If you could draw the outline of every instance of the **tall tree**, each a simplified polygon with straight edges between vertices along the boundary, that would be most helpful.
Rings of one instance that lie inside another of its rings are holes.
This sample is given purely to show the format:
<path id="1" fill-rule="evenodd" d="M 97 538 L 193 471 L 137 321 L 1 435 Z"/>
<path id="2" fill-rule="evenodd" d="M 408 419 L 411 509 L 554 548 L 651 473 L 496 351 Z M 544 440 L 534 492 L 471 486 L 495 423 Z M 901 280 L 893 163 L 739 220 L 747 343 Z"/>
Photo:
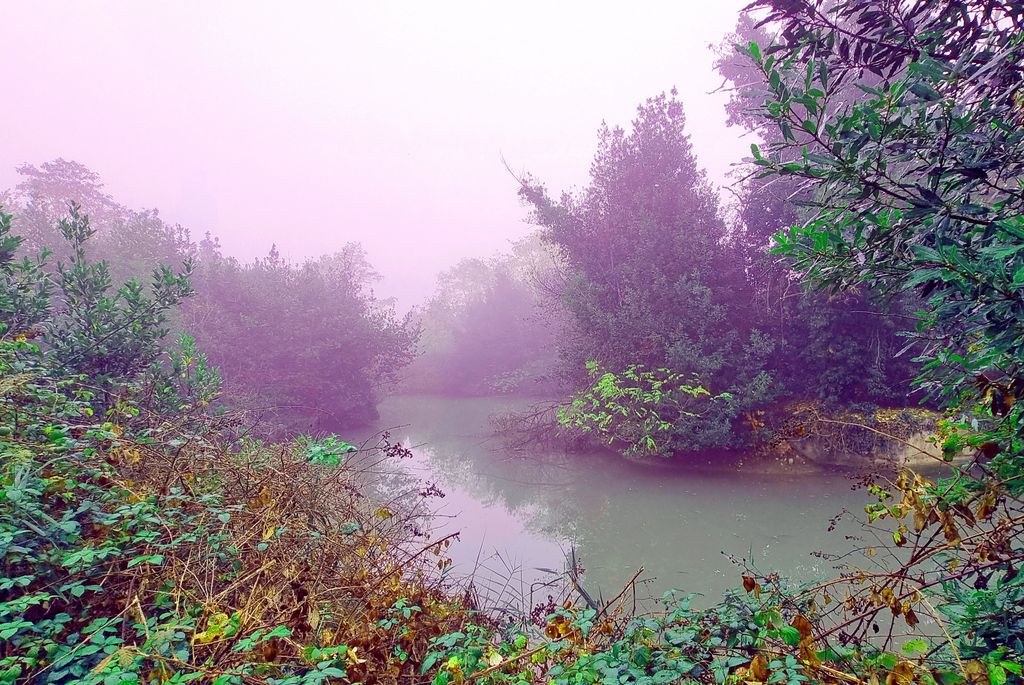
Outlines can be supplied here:
<path id="1" fill-rule="evenodd" d="M 751 327 L 750 293 L 743 260 L 737 258 L 718 208 L 717 195 L 697 165 L 685 126 L 684 107 L 674 91 L 648 99 L 639 109 L 630 130 L 602 126 L 588 186 L 578 194 L 564 193 L 556 202 L 540 182 L 524 178 L 520 195 L 531 205 L 544 238 L 557 247 L 566 266 L 561 299 L 575 319 L 580 335 L 565 350 L 567 373 L 582 384 L 588 359 L 614 371 L 638 364 L 651 368 L 669 366 L 675 374 L 693 375 L 717 393 L 729 391 L 734 397 L 722 405 L 721 416 L 704 418 L 708 442 L 732 442 L 729 422 L 752 403 L 765 401 L 771 396 L 771 379 L 762 366 L 772 344 Z M 704 444 L 701 438 L 690 435 L 693 449 Z M 679 429 L 685 433 L 695 428 L 693 424 Z"/>
<path id="2" fill-rule="evenodd" d="M 39 165 L 23 164 L 17 167 L 17 171 L 22 180 L 8 192 L 7 206 L 14 211 L 14 225 L 24 238 L 24 246 L 28 251 L 48 248 L 64 255 L 64 241 L 57 227 L 67 215 L 70 203 L 77 203 L 81 213 L 89 217 L 90 224 L 100 235 L 129 212 L 106 192 L 100 176 L 79 162 L 58 158 Z"/>
<path id="3" fill-rule="evenodd" d="M 696 164 L 686 127 L 683 106 L 674 93 L 655 97 L 640 106 L 630 131 L 605 125 L 600 129 L 597 153 L 591 167 L 589 187 L 577 195 L 566 193 L 557 201 L 551 199 L 542 184 L 526 178 L 520 194 L 530 204 L 545 239 L 557 246 L 567 266 L 567 279 L 562 294 L 565 303 L 586 330 L 586 340 L 580 340 L 580 353 L 620 367 L 633 362 L 654 363 L 663 360 L 673 342 L 693 331 L 697 316 L 687 316 L 688 305 L 695 304 L 693 289 L 710 288 L 717 291 L 710 304 L 716 304 L 726 290 L 715 287 L 743 277 L 723 242 L 726 228 L 718 213 L 717 196 Z"/>

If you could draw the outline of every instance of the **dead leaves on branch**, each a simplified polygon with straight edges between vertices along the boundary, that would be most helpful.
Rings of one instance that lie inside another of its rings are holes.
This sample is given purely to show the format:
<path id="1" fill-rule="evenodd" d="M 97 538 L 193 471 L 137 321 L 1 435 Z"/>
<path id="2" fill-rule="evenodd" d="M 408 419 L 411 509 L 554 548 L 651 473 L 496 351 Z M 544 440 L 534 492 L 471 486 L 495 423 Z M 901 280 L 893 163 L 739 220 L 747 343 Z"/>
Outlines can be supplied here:
<path id="1" fill-rule="evenodd" d="M 349 679 L 384 684 L 411 676 L 434 638 L 460 628 L 469 619 L 463 601 L 444 592 L 437 571 L 451 564 L 445 552 L 453 539 L 431 540 L 419 493 L 378 503 L 358 488 L 359 472 L 346 465 L 321 466 L 304 460 L 300 450 L 251 444 L 229 449 L 207 439 L 186 439 L 170 460 L 157 442 L 141 445 L 114 431 L 100 456 L 116 470 L 111 485 L 124 490 L 127 502 L 169 507 L 192 522 L 190 531 L 166 523 L 151 543 L 161 562 L 114 568 L 105 585 L 138 605 L 142 622 L 157 613 L 153 601 L 167 602 L 188 612 L 195 628 L 185 628 L 189 651 L 188 662 L 172 662 L 126 644 L 123 649 L 152 662 L 153 682 L 160 682 L 187 667 L 213 664 L 221 672 L 243 667 L 271 676 L 335 664 L 347 671 Z M 395 607 L 415 606 L 415 611 L 395 611 Z"/>
<path id="2" fill-rule="evenodd" d="M 760 612 L 787 616 L 792 634 L 777 626 L 766 641 L 758 641 L 750 661 L 733 672 L 737 680 L 751 683 L 781 682 L 790 677 L 780 672 L 783 657 L 795 659 L 800 672 L 813 682 L 867 685 L 930 685 L 954 681 L 974 685 L 1002 684 L 1017 662 L 990 663 L 960 656 L 953 639 L 959 639 L 930 592 L 948 586 L 962 587 L 966 593 L 986 589 L 993 578 L 1002 583 L 1012 581 L 1024 559 L 1024 512 L 1019 501 L 1001 482 L 951 479 L 935 484 L 913 471 L 903 471 L 883 486 L 871 484 L 870 491 L 878 501 L 865 507 L 869 518 L 866 528 L 879 542 L 861 549 L 868 564 L 865 571 L 852 565 L 846 557 L 835 557 L 843 569 L 837 577 L 804 590 L 787 590 L 777 576 L 762 576 L 749 571 L 742 576 L 742 588 L 761 607 Z M 904 637 L 910 640 L 916 660 L 892 651 Z"/>

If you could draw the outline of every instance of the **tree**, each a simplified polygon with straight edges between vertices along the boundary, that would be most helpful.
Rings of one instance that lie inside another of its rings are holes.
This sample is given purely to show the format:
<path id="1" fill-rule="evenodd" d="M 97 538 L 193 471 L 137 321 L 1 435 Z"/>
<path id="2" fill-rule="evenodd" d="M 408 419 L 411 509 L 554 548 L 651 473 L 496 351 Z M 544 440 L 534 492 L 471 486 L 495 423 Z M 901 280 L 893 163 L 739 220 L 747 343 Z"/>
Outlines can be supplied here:
<path id="1" fill-rule="evenodd" d="M 119 396 L 137 388 L 147 373 L 154 370 L 163 351 L 169 314 L 192 293 L 190 279 L 192 264 L 187 261 L 177 273 L 163 264 L 154 269 L 148 292 L 132 278 L 115 288 L 108 262 L 89 260 L 85 247 L 96 231 L 75 202 L 71 203 L 68 216 L 59 220 L 58 229 L 65 242 L 68 262 L 58 262 L 55 273 L 48 268 L 48 249 L 19 261 L 13 256 L 22 249 L 23 237 L 11 234 L 12 216 L 0 209 L 0 338 L 17 340 L 38 339 L 40 344 L 28 346 L 43 353 L 51 373 L 58 377 L 90 380 L 89 394 L 98 409 L 108 409 Z"/>
<path id="2" fill-rule="evenodd" d="M 772 398 L 772 380 L 763 365 L 772 344 L 751 325 L 751 294 L 742 259 L 736 259 L 735 247 L 719 214 L 716 194 L 697 165 L 685 127 L 684 108 L 674 92 L 648 99 L 639 109 L 630 131 L 602 126 L 588 188 L 577 194 L 564 193 L 558 201 L 552 200 L 542 184 L 524 178 L 520 195 L 532 208 L 545 240 L 556 246 L 565 264 L 561 299 L 582 334 L 564 350 L 568 374 L 579 388 L 585 383 L 585 363 L 594 360 L 614 374 L 636 364 L 652 369 L 665 367 L 688 378 L 692 375 L 715 394 L 728 393 L 731 401 L 717 404 L 721 415 L 702 417 L 704 422 L 679 427 L 680 449 L 697 449 L 707 444 L 733 444 L 742 438 L 731 423 L 743 410 Z"/>
<path id="3" fill-rule="evenodd" d="M 380 390 L 396 380 L 398 371 L 412 359 L 418 332 L 409 317 L 398 319 L 390 302 L 378 300 L 369 286 L 375 276 L 360 245 L 348 244 L 338 253 L 300 264 L 289 264 L 274 249 L 267 257 L 245 265 L 222 255 L 217 244 L 208 238 L 199 246 L 196 279 L 198 295 L 185 311 L 184 324 L 225 377 L 225 388 L 242 407 L 273 410 L 287 429 L 322 430 L 364 423 L 375 418 Z"/>
<path id="4" fill-rule="evenodd" d="M 139 282 L 131 279 L 115 290 L 108 263 L 89 261 L 84 247 L 96 231 L 74 202 L 67 218 L 60 221 L 59 230 L 71 249 L 70 262 L 58 264 L 58 284 L 61 295 L 61 315 L 52 321 L 47 338 L 58 365 L 69 373 L 87 375 L 104 387 L 111 387 L 121 379 L 135 378 L 155 361 L 160 351 L 160 342 L 167 334 L 168 312 L 194 293 L 189 279 L 194 265 L 187 261 L 178 273 L 163 264 L 154 270 L 148 295 Z"/>
<path id="5" fill-rule="evenodd" d="M 23 237 L 12 233 L 12 215 L 0 209 L 0 325 L 0 335 L 27 336 L 38 333 L 34 329 L 48 318 L 51 312 L 51 300 L 54 288 L 46 270 L 48 253 L 44 252 L 18 260 L 16 256 L 21 250 Z"/>
<path id="6" fill-rule="evenodd" d="M 914 289 L 926 303 L 927 355 L 945 368 L 960 368 L 958 377 L 922 382 L 930 391 L 949 396 L 967 390 L 977 375 L 1012 383 L 1024 350 L 1021 327 L 1024 316 L 1024 256 L 1019 181 L 1023 167 L 1019 103 L 1022 49 L 1019 34 L 1024 8 L 1010 2 L 943 3 L 942 9 L 915 3 L 877 11 L 845 4 L 834 17 L 818 1 L 775 7 L 767 1 L 756 4 L 772 9 L 768 19 L 780 22 L 789 41 L 780 51 L 764 55 L 758 45 L 749 48 L 768 85 L 762 113 L 777 123 L 783 140 L 753 154 L 767 172 L 801 178 L 815 190 L 804 225 L 779 235 L 780 248 L 811 280 L 835 290 L 863 284 L 889 293 Z M 861 84 L 866 97 L 854 103 L 833 101 L 833 94 L 865 71 L 886 78 L 880 88 Z M 796 127 L 811 137 L 799 161 L 783 161 L 783 152 L 797 144 Z M 837 24 L 839 18 L 862 28 L 852 35 Z"/>
<path id="7" fill-rule="evenodd" d="M 736 188 L 737 203 L 735 239 L 745 258 L 753 288 L 757 326 L 776 342 L 770 364 L 787 396 L 801 399 L 818 398 L 839 406 L 862 402 L 903 405 L 910 393 L 906 381 L 913 377 L 912 354 L 907 354 L 905 333 L 913 328 L 914 297 L 887 297 L 865 285 L 829 295 L 806 287 L 784 257 L 771 251 L 774 234 L 803 220 L 806 203 L 814 197 L 803 179 L 789 175 L 764 175 L 757 166 L 745 165 Z M 742 13 L 735 30 L 719 47 L 716 67 L 728 86 L 727 123 L 746 129 L 764 147 L 773 147 L 784 161 L 800 160 L 801 145 L 809 141 L 809 134 L 797 128 L 793 133 L 795 145 L 782 145 L 785 139 L 780 128 L 750 105 L 761 97 L 763 74 L 749 58 L 748 45 L 772 43 L 774 24 L 758 23 L 752 14 Z M 847 83 L 834 97 L 845 102 L 863 92 Z"/>
<path id="8" fill-rule="evenodd" d="M 13 322 L 20 331 L 39 320 L 29 305 L 41 298 L 30 275 L 42 275 L 46 287 L 56 288 L 61 315 L 52 321 L 51 350 L 71 372 L 88 374 L 93 379 L 132 377 L 152 367 L 161 340 L 173 330 L 182 344 L 181 358 L 173 357 L 153 376 L 163 378 L 165 390 L 178 381 L 165 377 L 177 366 L 195 375 L 206 399 L 220 382 L 212 365 L 222 367 L 233 406 L 274 408 L 291 427 L 316 428 L 365 422 L 374 418 L 380 389 L 395 381 L 398 370 L 411 359 L 417 331 L 410 321 L 397 318 L 392 305 L 373 296 L 370 285 L 376 277 L 359 245 L 349 244 L 338 253 L 299 265 L 287 264 L 274 249 L 268 257 L 248 266 L 223 256 L 212 238 L 194 244 L 186 228 L 166 223 L 157 210 L 131 210 L 107 195 L 99 176 L 79 163 L 58 159 L 36 167 L 25 164 L 18 169 L 24 180 L 8 194 L 15 210 L 13 225 L 28 237 L 16 240 L 0 237 L 0 261 L 53 249 L 15 264 L 2 276 L 10 282 L 11 302 L 0 301 L 0 312 L 21 312 Z M 183 270 L 173 271 L 164 264 L 183 264 Z M 199 286 L 193 298 L 191 282 Z"/>
<path id="9" fill-rule="evenodd" d="M 1019 569 L 1024 535 L 1024 403 L 1017 401 L 1024 390 L 1024 117 L 1021 107 L 1024 72 L 1024 4 L 978 0 L 952 2 L 830 3 L 819 0 L 758 0 L 751 5 L 779 30 L 775 45 L 748 44 L 746 52 L 761 73 L 762 87 L 750 107 L 779 130 L 779 140 L 751 150 L 764 175 L 799 179 L 807 194 L 800 223 L 777 234 L 778 250 L 812 285 L 836 293 L 867 287 L 886 294 L 915 293 L 922 302 L 918 332 L 925 344 L 918 384 L 949 408 L 938 435 L 948 460 L 967 451 L 972 460 L 935 484 L 906 473 L 890 487 L 876 487 L 879 502 L 867 508 L 872 520 L 888 516 L 901 521 L 913 510 L 913 525 L 899 523 L 892 537 L 898 547 L 913 539 L 911 560 L 885 581 L 893 595 L 913 598 L 932 586 L 941 588 L 931 605 L 943 613 L 948 641 L 928 653 L 973 678 L 1007 683 L 1007 672 L 1020 673 L 1022 611 Z M 892 605 L 912 628 L 918 621 L 911 605 Z M 904 493 L 900 506 L 886 504 L 891 491 Z M 878 613 L 871 608 L 860 616 L 861 625 L 870 624 Z"/>
<path id="10" fill-rule="evenodd" d="M 59 231 L 60 220 L 66 218 L 70 204 L 76 204 L 80 213 L 88 217 L 94 234 L 85 246 L 90 259 L 107 262 L 114 280 L 146 279 L 151 270 L 161 264 L 180 264 L 194 255 L 194 246 L 185 227 L 165 223 L 157 210 L 133 210 L 122 205 L 106 192 L 100 176 L 78 162 L 58 158 L 38 166 L 23 164 L 16 169 L 23 180 L 5 194 L 5 203 L 14 213 L 14 227 L 22 238 L 24 252 L 35 253 L 45 248 L 52 252 L 58 260 L 70 258 L 71 248 Z"/>
<path id="11" fill-rule="evenodd" d="M 15 210 L 15 228 L 22 237 L 26 249 L 33 251 L 49 248 L 63 255 L 65 244 L 58 230 L 59 222 L 66 217 L 70 203 L 76 203 L 81 213 L 89 217 L 91 225 L 102 232 L 127 214 L 127 210 L 106 193 L 100 176 L 78 162 L 58 158 L 39 165 L 21 164 L 16 170 L 23 180 L 8 193 L 8 207 Z"/>

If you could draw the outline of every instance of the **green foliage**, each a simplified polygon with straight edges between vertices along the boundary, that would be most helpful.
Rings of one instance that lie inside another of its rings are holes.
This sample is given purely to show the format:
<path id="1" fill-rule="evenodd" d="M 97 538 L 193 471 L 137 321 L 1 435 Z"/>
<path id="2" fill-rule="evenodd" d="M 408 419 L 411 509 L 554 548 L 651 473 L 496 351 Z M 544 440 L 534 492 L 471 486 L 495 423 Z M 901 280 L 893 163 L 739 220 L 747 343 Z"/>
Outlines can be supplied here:
<path id="1" fill-rule="evenodd" d="M 112 295 L 107 264 L 88 260 L 83 247 L 92 229 L 75 207 L 63 229 L 71 244 L 71 267 L 60 267 L 62 301 L 55 307 L 42 295 L 30 308 L 21 292 L 49 293 L 26 275 L 45 283 L 51 275 L 12 261 L 20 239 L 4 240 L 9 253 L 0 264 L 0 301 L 6 304 L 0 338 L 0 682 L 105 684 L 202 681 L 226 685 L 254 681 L 300 685 L 334 682 L 371 668 L 349 640 L 368 646 L 373 667 L 402 669 L 432 636 L 457 627 L 462 620 L 456 606 L 405 580 L 404 571 L 423 573 L 404 547 L 414 520 L 383 508 L 368 511 L 341 460 L 356 447 L 333 436 L 273 448 L 235 438 L 237 427 L 229 418 L 211 416 L 207 409 L 217 396 L 221 378 L 189 336 L 183 334 L 176 349 L 161 348 L 161 324 L 187 290 L 187 279 L 161 268 L 151 296 L 130 283 Z M 365 641 L 367 617 L 349 617 L 352 595 L 338 598 L 338 586 L 359 588 L 368 613 L 389 605 L 403 626 Z M 42 331 L 36 344 L 23 329 L 11 338 L 6 328 L 30 320 Z M 134 355 L 131 361 L 103 359 L 101 353 Z M 8 238 L 9 219 L 3 217 L 0 239 Z M 69 360 L 89 360 L 78 374 Z M 68 339 L 53 340 L 55 330 Z"/>
<path id="2" fill-rule="evenodd" d="M 603 371 L 597 361 L 589 361 L 586 366 L 593 385 L 574 396 L 569 404 L 560 408 L 558 414 L 559 423 L 585 433 L 594 433 L 603 442 L 631 454 L 668 456 L 681 446 L 685 449 L 687 445 L 681 438 L 687 425 L 701 416 L 695 409 L 702 409 L 716 402 L 727 402 L 733 398 L 727 393 L 714 395 L 682 374 L 663 368 L 648 370 L 639 365 L 631 365 L 620 373 Z"/>
<path id="3" fill-rule="evenodd" d="M 211 365 L 206 354 L 200 350 L 194 338 L 185 332 L 179 336 L 177 346 L 164 352 L 166 358 L 149 369 L 145 384 L 152 396 L 149 405 L 159 411 L 169 413 L 185 413 L 210 407 L 221 394 L 222 380 L 219 370 Z"/>
<path id="4" fill-rule="evenodd" d="M 357 447 L 335 436 L 331 435 L 317 439 L 307 436 L 298 436 L 295 443 L 304 451 L 306 459 L 313 464 L 332 466 L 338 466 L 344 462 L 345 455 L 359 451 Z"/>
<path id="5" fill-rule="evenodd" d="M 318 566 L 330 558 L 340 574 L 339 555 L 348 554 L 365 576 L 364 564 L 385 562 L 377 553 L 368 560 L 349 545 L 331 547 L 333 540 L 347 537 L 345 525 L 334 531 L 309 523 L 312 513 L 283 501 L 301 481 L 306 498 L 324 490 L 338 500 L 337 468 L 319 484 L 276 454 L 276 483 L 267 484 L 269 455 L 254 449 L 255 471 L 244 453 L 227 452 L 192 418 L 185 434 L 162 423 L 127 426 L 94 419 L 79 377 L 51 377 L 45 352 L 30 342 L 0 340 L 0 595 L 0 683 L 26 682 L 91 684 L 186 681 L 291 683 L 304 685 L 342 678 L 366 662 L 352 649 L 331 639 L 341 633 L 335 609 L 321 598 L 304 602 L 281 592 L 279 577 L 289 578 L 304 597 L 310 558 Z M 409 623 L 382 632 L 390 659 L 402 664 L 416 645 L 413 632 L 453 626 L 433 613 L 440 604 L 429 598 L 429 610 L 393 594 L 416 592 L 397 578 L 380 594 L 397 620 Z M 380 515 L 356 523 L 360 531 L 383 540 Z M 276 598 L 294 603 L 285 615 L 278 612 Z M 308 616 L 315 616 L 320 630 L 312 634 Z M 262 573 L 273 566 L 279 570 L 263 582 Z M 244 478 L 237 491 L 223 485 Z M 391 576 L 390 564 L 382 570 L 380 582 Z M 346 444 L 336 439 L 325 441 L 336 447 Z M 191 443 L 198 451 L 182 451 Z"/>
<path id="6" fill-rule="evenodd" d="M 392 305 L 375 297 L 370 286 L 375 277 L 360 246 L 349 243 L 340 253 L 299 264 L 289 264 L 275 251 L 263 259 L 247 265 L 222 255 L 217 244 L 207 239 L 200 247 L 195 281 L 199 292 L 184 308 L 184 324 L 225 377 L 225 391 L 235 407 L 263 412 L 262 433 L 329 432 L 374 420 L 381 391 L 394 383 L 401 368 L 413 358 L 418 331 L 410 317 L 397 317 Z"/>
<path id="7" fill-rule="evenodd" d="M 797 219 L 803 192 L 795 183 L 749 182 L 743 185 L 737 226 L 727 226 L 720 216 L 718 204 L 693 156 L 681 104 L 673 94 L 654 97 L 641 106 L 630 130 L 602 128 L 588 188 L 553 200 L 541 184 L 525 178 L 519 194 L 529 203 L 545 240 L 558 250 L 561 260 L 553 287 L 577 328 L 561 345 L 561 375 L 578 391 L 590 382 L 579 374 L 588 359 L 597 359 L 614 370 L 634 364 L 667 369 L 732 396 L 694 417 L 682 416 L 670 451 L 689 452 L 710 448 L 743 448 L 759 437 L 747 419 L 750 413 L 773 411 L 779 403 L 819 398 L 842 406 L 859 402 L 903 405 L 909 392 L 904 381 L 913 374 L 908 359 L 896 360 L 906 341 L 898 335 L 908 326 L 903 302 L 882 302 L 871 288 L 834 298 L 804 291 L 777 255 L 764 255 L 771 235 L 784 223 Z M 719 63 L 724 75 L 743 86 L 757 73 L 732 58 Z M 768 128 L 730 103 L 730 120 L 762 133 Z"/>
<path id="8" fill-rule="evenodd" d="M 117 591 L 105 581 L 110 568 L 123 564 L 127 568 L 163 563 L 164 523 L 190 527 L 199 522 L 187 516 L 177 521 L 173 505 L 161 512 L 153 500 L 135 498 L 125 487 L 111 487 L 112 468 L 82 466 L 96 459 L 102 442 L 119 439 L 119 430 L 111 423 L 87 423 L 92 413 L 87 403 L 70 395 L 78 379 L 69 377 L 56 382 L 47 377 L 42 350 L 29 342 L 0 342 L 0 373 L 6 379 L 0 418 L 4 430 L 0 445 L 3 467 L 0 480 L 0 553 L 5 581 L 0 592 L 0 625 L 7 647 L 0 662 L 0 678 L 11 682 L 32 673 L 40 674 L 40 682 L 102 682 L 120 673 L 124 681 L 139 679 L 127 675 L 136 659 L 129 654 L 113 663 L 111 657 L 123 647 L 125 631 L 139 641 L 170 654 L 188 648 L 186 637 L 175 624 L 165 625 L 166 613 L 143 625 L 123 615 L 103 612 L 103 598 Z M 112 666 L 109 673 L 98 675 L 92 670 L 105 660 Z M 146 636 L 149 628 L 162 630 L 159 642 Z"/>
<path id="9" fill-rule="evenodd" d="M 873 661 L 886 653 L 869 648 L 862 653 L 852 649 L 815 653 L 800 611 L 807 608 L 794 603 L 797 589 L 779 589 L 764 597 L 729 593 L 721 602 L 706 610 L 692 607 L 695 596 L 672 591 L 664 595 L 661 610 L 624 621 L 622 625 L 603 611 L 566 605 L 547 617 L 543 639 L 531 641 L 522 633 L 497 638 L 476 627 L 438 637 L 423 664 L 424 672 L 434 671 L 433 685 L 447 685 L 471 678 L 492 684 L 542 682 L 564 685 L 637 683 L 647 685 L 684 682 L 725 684 L 739 682 L 798 683 L 821 679 L 813 670 L 826 660 L 851 665 L 858 663 L 866 672 Z M 799 647 L 814 658 L 812 665 L 787 651 Z"/>
<path id="10" fill-rule="evenodd" d="M 811 281 L 835 290 L 862 285 L 884 292 L 915 290 L 926 305 L 919 328 L 932 340 L 924 357 L 932 362 L 919 382 L 930 392 L 948 398 L 967 391 L 976 376 L 987 373 L 993 380 L 1013 377 L 1016 361 L 1024 356 L 1024 299 L 1024 227 L 1019 183 L 1024 139 L 1018 106 L 1011 90 L 999 92 L 988 90 L 1004 73 L 1009 80 L 1021 50 L 1019 35 L 988 26 L 980 37 L 963 46 L 956 59 L 926 53 L 909 62 L 892 78 L 875 85 L 861 84 L 861 97 L 851 102 L 847 84 L 835 76 L 846 65 L 836 53 L 797 61 L 795 54 L 781 53 L 756 60 L 769 89 L 761 112 L 778 124 L 783 138 L 763 152 L 755 147 L 755 162 L 768 173 L 802 177 L 814 183 L 815 195 L 805 203 L 810 213 L 802 225 L 777 234 L 778 251 Z M 804 150 L 791 162 L 782 152 L 794 146 Z M 793 133 L 799 125 L 808 135 Z"/>
<path id="11" fill-rule="evenodd" d="M 939 578 L 919 585 L 940 588 L 931 601 L 949 622 L 948 644 L 933 647 L 932 660 L 958 663 L 961 676 L 972 682 L 1005 682 L 1019 670 L 1024 622 L 1018 569 L 1023 558 L 1021 475 L 1024 470 L 1024 411 L 1018 399 L 1024 389 L 1024 195 L 1024 128 L 1020 112 L 1024 43 L 1019 29 L 1024 12 L 1020 4 L 978 0 L 941 8 L 920 4 L 898 11 L 851 3 L 827 11 L 818 0 L 785 3 L 762 0 L 755 3 L 781 31 L 778 45 L 746 49 L 764 84 L 753 109 L 778 131 L 765 148 L 751 148 L 764 176 L 798 177 L 808 191 L 803 222 L 777 234 L 777 250 L 813 285 L 838 293 L 865 286 L 880 293 L 917 295 L 921 303 L 917 333 L 925 342 L 917 385 L 948 408 L 936 438 L 949 462 L 966 455 L 971 461 L 934 485 L 902 475 L 895 483 L 903 500 L 886 504 L 890 491 L 878 490 L 879 503 L 868 506 L 870 520 L 914 516 L 913 526 L 900 524 L 892 534 L 895 547 L 914 547 L 902 573 L 930 559 Z M 900 599 L 914 594 L 887 580 L 874 603 L 888 606 L 913 628 L 919 619 Z"/>
<path id="12" fill-rule="evenodd" d="M 34 258 L 23 257 L 21 261 L 16 261 L 16 256 L 23 242 L 23 237 L 11 234 L 12 215 L 0 209 L 0 321 L 5 325 L 7 334 L 24 334 L 49 316 L 53 286 L 45 271 L 48 253 L 44 251 Z"/>
<path id="13" fill-rule="evenodd" d="M 192 293 L 189 277 L 193 267 L 189 261 L 178 274 L 162 264 L 154 270 L 149 293 L 134 279 L 114 289 L 108 262 L 92 262 L 85 253 L 86 242 L 96 233 L 77 204 L 71 204 L 68 218 L 60 221 L 60 232 L 71 247 L 69 263 L 57 265 L 61 312 L 49 324 L 45 339 L 58 367 L 68 374 L 84 374 L 104 389 L 111 389 L 119 382 L 134 380 L 159 357 L 161 341 L 167 333 L 168 313 Z"/>

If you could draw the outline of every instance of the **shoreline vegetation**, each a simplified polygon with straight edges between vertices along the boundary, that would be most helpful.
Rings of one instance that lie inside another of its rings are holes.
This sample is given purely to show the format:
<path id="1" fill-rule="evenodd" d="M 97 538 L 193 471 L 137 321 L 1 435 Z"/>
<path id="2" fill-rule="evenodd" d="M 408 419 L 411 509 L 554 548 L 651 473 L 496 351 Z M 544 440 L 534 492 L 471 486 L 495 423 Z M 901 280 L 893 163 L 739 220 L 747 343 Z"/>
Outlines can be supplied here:
<path id="1" fill-rule="evenodd" d="M 212 238 L 198 246 L 152 213 L 124 213 L 81 168 L 55 161 L 48 171 L 71 174 L 113 222 L 100 232 L 82 204 L 44 203 L 28 183 L 11 214 L 0 212 L 0 682 L 106 685 L 165 683 L 312 685 L 327 683 L 742 685 L 1002 685 L 1024 681 L 1024 362 L 1024 99 L 1024 7 L 993 1 L 897 4 L 754 0 L 760 23 L 745 15 L 720 67 L 737 89 L 729 118 L 758 136 L 740 189 L 748 232 L 730 230 L 693 155 L 676 93 L 655 96 L 641 105 L 631 131 L 603 127 L 588 189 L 555 197 L 531 176 L 516 179 L 557 267 L 529 297 L 516 282 L 540 256 L 485 269 L 484 296 L 453 315 L 479 263 L 451 276 L 449 294 L 418 315 L 401 318 L 368 287 L 374 276 L 359 248 L 297 266 L 274 253 L 250 266 L 222 257 Z M 375 462 L 409 456 L 386 435 L 363 449 L 330 432 L 331 422 L 302 413 L 311 407 L 353 422 L 371 419 L 381 392 L 412 359 L 417 336 L 433 316 L 458 325 L 433 331 L 434 376 L 472 392 L 549 384 L 569 391 L 564 402 L 516 419 L 547 439 L 584 436 L 634 457 L 737 448 L 759 438 L 769 460 L 865 453 L 885 434 L 908 443 L 931 420 L 942 471 L 931 477 L 907 467 L 867 474 L 863 527 L 825 579 L 802 585 L 738 559 L 737 589 L 702 609 L 684 592 L 669 592 L 654 609 L 635 601 L 643 564 L 609 600 L 588 593 L 574 554 L 548 600 L 518 613 L 491 606 L 469 579 L 453 578 L 446 552 L 458 535 L 434 536 L 426 510 L 436 488 L 388 499 L 366 494 Z M 557 303 L 566 336 L 533 340 L 523 314 L 541 299 Z M 265 424 L 256 412 L 264 401 L 281 401 L 289 420 Z M 515 352 L 516 370 L 494 366 L 499 344 Z M 490 297 L 506 302 L 515 319 L 496 321 Z M 445 337 L 467 322 L 494 335 Z M 558 360 L 543 374 L 534 365 L 555 346 Z M 915 392 L 933 412 L 900 407 Z M 109 258 L 120 245 L 136 260 Z"/>
<path id="2" fill-rule="evenodd" d="M 513 449 L 523 451 L 539 447 L 556 448 L 572 452 L 594 447 L 602 447 L 635 463 L 654 467 L 763 470 L 767 472 L 814 472 L 818 470 L 862 470 L 868 467 L 886 467 L 897 472 L 901 467 L 928 468 L 947 463 L 941 447 L 938 431 L 943 414 L 923 407 L 879 407 L 870 405 L 854 408 L 825 407 L 819 402 L 794 402 L 749 414 L 747 418 L 757 436 L 750 445 L 731 449 L 708 449 L 694 452 L 646 453 L 632 450 L 630 442 L 617 436 L 602 436 L 568 425 L 558 417 L 567 408 L 561 399 L 534 400 L 526 409 L 498 412 L 490 420 L 494 433 Z M 967 453 L 956 456 L 957 462 L 967 458 Z"/>

